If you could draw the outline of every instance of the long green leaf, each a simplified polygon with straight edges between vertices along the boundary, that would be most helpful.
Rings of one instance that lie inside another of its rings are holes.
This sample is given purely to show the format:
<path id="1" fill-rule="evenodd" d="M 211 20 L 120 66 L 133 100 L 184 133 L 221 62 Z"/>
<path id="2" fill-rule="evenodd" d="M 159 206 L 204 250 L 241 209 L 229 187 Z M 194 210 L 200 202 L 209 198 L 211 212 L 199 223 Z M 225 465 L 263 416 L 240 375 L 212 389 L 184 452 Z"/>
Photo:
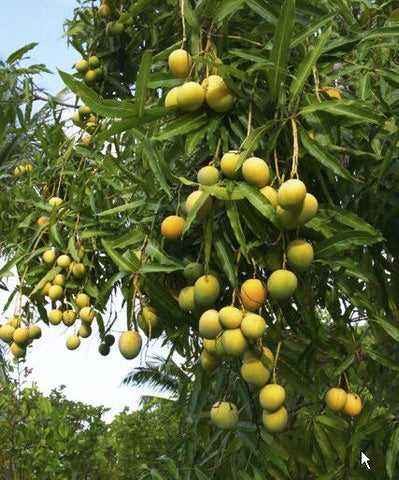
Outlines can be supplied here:
<path id="1" fill-rule="evenodd" d="M 357 120 L 358 123 L 370 122 L 371 123 L 381 123 L 381 118 L 378 113 L 362 105 L 358 101 L 350 100 L 330 100 L 324 102 L 316 103 L 303 107 L 299 112 L 300 115 L 307 115 L 319 111 L 323 111 L 335 115 L 342 116 Z"/>
<path id="2" fill-rule="evenodd" d="M 198 129 L 205 125 L 208 121 L 207 115 L 204 113 L 200 114 L 196 113 L 189 113 L 180 117 L 176 120 L 167 123 L 165 127 L 161 129 L 159 133 L 153 137 L 153 140 L 162 141 L 166 140 L 178 135 L 182 135 L 194 130 Z"/>
<path id="3" fill-rule="evenodd" d="M 378 242 L 380 240 L 367 232 L 352 230 L 340 232 L 318 243 L 315 249 L 315 256 L 319 258 L 327 258 L 345 250 L 351 249 L 355 246 L 359 246 L 370 245 Z"/>
<path id="4" fill-rule="evenodd" d="M 136 273 L 140 267 L 139 261 L 137 259 L 137 263 L 133 261 L 128 261 L 114 249 L 111 243 L 103 239 L 101 241 L 103 245 L 106 252 L 111 259 L 119 268 L 121 272 Z"/>
<path id="5" fill-rule="evenodd" d="M 224 271 L 231 285 L 236 289 L 238 285 L 238 281 L 234 271 L 234 255 L 224 239 L 219 235 L 215 235 L 215 239 L 213 244 L 215 248 L 220 264 Z"/>
<path id="6" fill-rule="evenodd" d="M 334 156 L 329 153 L 326 148 L 322 146 L 315 140 L 310 138 L 310 137 L 306 130 L 302 128 L 299 129 L 300 135 L 300 139 L 304 148 L 317 160 L 325 167 L 330 170 L 335 174 L 347 180 L 353 180 L 353 178 L 349 172 L 341 163 L 339 156 Z"/>
<path id="7" fill-rule="evenodd" d="M 220 22 L 229 15 L 239 10 L 242 6 L 245 0 L 219 0 L 217 3 L 217 7 L 213 15 L 213 21 L 216 23 Z"/>
<path id="8" fill-rule="evenodd" d="M 372 320 L 382 327 L 388 335 L 392 337 L 398 344 L 399 342 L 399 327 L 397 324 L 390 321 L 381 317 L 376 316 L 372 318 Z"/>
<path id="9" fill-rule="evenodd" d="M 65 72 L 59 71 L 60 76 L 64 82 L 72 91 L 74 93 L 82 99 L 84 103 L 93 109 L 97 113 L 105 117 L 118 118 L 122 118 L 134 116 L 136 115 L 136 107 L 134 104 L 124 101 L 118 101 L 114 100 L 110 101 L 105 101 L 90 88 L 82 82 L 78 81 L 71 75 Z"/>
<path id="10" fill-rule="evenodd" d="M 388 447 L 386 455 L 386 469 L 388 477 L 390 480 L 394 478 L 395 471 L 397 473 L 396 467 L 398 454 L 399 454 L 399 427 L 397 427 L 391 436 Z"/>
<path id="11" fill-rule="evenodd" d="M 10 65 L 21 59 L 24 55 L 26 53 L 34 48 L 39 44 L 35 42 L 28 44 L 19 49 L 14 52 L 7 58 L 6 62 Z"/>
<path id="12" fill-rule="evenodd" d="M 261 194 L 257 188 L 249 185 L 245 183 L 241 182 L 239 185 L 239 189 L 243 196 L 265 217 L 269 220 L 278 228 L 278 221 L 276 213 L 274 208 L 266 198 Z"/>
<path id="13" fill-rule="evenodd" d="M 282 6 L 280 15 L 276 25 L 271 54 L 269 59 L 279 68 L 277 69 L 270 69 L 268 72 L 268 77 L 269 85 L 272 95 L 276 100 L 279 96 L 279 94 L 283 77 L 279 69 L 280 69 L 285 70 L 287 66 L 290 45 L 295 16 L 295 0 L 285 0 Z"/>
<path id="14" fill-rule="evenodd" d="M 391 370 L 395 371 L 399 371 L 399 366 L 396 361 L 376 351 L 369 348 L 365 351 L 366 354 L 376 362 L 386 367 Z"/>
<path id="15" fill-rule="evenodd" d="M 151 70 L 152 60 L 152 54 L 151 50 L 146 50 L 142 56 L 136 82 L 135 95 L 137 112 L 140 119 L 143 115 L 146 100 L 147 87 Z"/>
<path id="16" fill-rule="evenodd" d="M 331 32 L 331 28 L 329 28 L 319 36 L 314 46 L 310 48 L 307 54 L 300 64 L 297 71 L 296 76 L 293 80 L 290 87 L 290 100 L 292 104 L 298 95 L 300 94 L 304 86 L 306 81 L 322 52 L 324 46 L 329 37 Z"/>

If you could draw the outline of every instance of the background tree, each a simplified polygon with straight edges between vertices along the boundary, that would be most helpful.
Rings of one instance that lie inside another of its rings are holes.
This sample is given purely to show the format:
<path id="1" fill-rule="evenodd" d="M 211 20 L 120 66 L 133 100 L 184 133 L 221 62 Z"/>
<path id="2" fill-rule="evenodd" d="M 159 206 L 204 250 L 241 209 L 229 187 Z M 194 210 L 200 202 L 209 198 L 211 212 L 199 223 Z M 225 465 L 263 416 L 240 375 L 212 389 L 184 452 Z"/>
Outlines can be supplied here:
<path id="1" fill-rule="evenodd" d="M 55 121 L 51 145 L 42 140 L 33 172 L 12 179 L 10 169 L 4 176 L 13 206 L 22 201 L 27 209 L 1 222 L 3 254 L 12 257 L 2 274 L 16 264 L 22 285 L 17 292 L 30 299 L 19 306 L 25 322 L 47 318 L 41 289 L 61 271 L 40 261 L 40 255 L 51 246 L 86 265 L 84 278 L 68 277 L 64 308 L 74 307 L 74 294 L 84 291 L 92 298 L 101 343 L 117 327 L 115 313 L 106 314 L 111 297 L 120 290 L 127 305 L 126 329 L 137 328 L 138 310 L 149 305 L 155 308 L 172 353 L 181 355 L 188 373 L 182 410 L 187 420 L 187 437 L 173 463 L 180 470 L 162 469 L 163 478 L 288 478 L 395 478 L 399 440 L 396 397 L 399 330 L 397 323 L 397 199 L 398 155 L 396 47 L 399 16 L 394 2 L 339 2 L 286 0 L 281 6 L 267 0 L 135 2 L 106 1 L 102 6 L 82 0 L 67 25 L 70 42 L 86 62 L 94 56 L 100 59 L 74 76 L 60 73 L 66 84 L 94 113 L 91 118 L 83 112 L 73 119 L 83 130 L 71 139 Z M 267 301 L 260 309 L 269 326 L 262 342 L 276 354 L 273 371 L 286 389 L 289 420 L 287 431 L 273 436 L 262 427 L 258 393 L 240 377 L 240 359 L 224 358 L 213 374 L 207 376 L 198 363 L 202 343 L 198 335 L 198 311 L 183 312 L 175 297 L 188 282 L 183 273 L 187 264 L 199 259 L 206 273 L 216 269 L 223 289 L 214 306 L 218 309 L 239 299 L 240 288 L 245 280 L 254 277 L 266 282 L 275 268 L 271 264 L 277 250 L 278 268 L 285 267 L 285 246 L 298 236 L 314 244 L 315 260 L 310 270 L 298 275 L 299 287 L 288 302 Z M 249 182 L 225 178 L 215 186 L 202 186 L 201 201 L 185 215 L 184 237 L 175 243 L 164 240 L 159 228 L 164 217 L 183 211 L 185 198 L 198 186 L 197 171 L 207 165 L 219 166 L 222 155 L 231 149 L 239 152 L 237 171 L 252 154 L 268 161 L 274 187 L 298 175 L 320 204 L 317 216 L 300 228 L 283 228 L 270 202 Z M 171 74 L 166 63 L 170 53 L 181 46 L 191 53 L 195 65 L 188 78 L 200 82 L 216 71 L 236 98 L 232 109 L 221 114 L 205 106 L 186 114 L 177 107 L 163 107 L 167 92 L 186 81 Z M 359 394 L 365 404 L 360 416 L 352 420 L 325 409 L 324 392 L 337 383 Z M 236 431 L 220 432 L 208 423 L 211 404 L 225 397 L 239 406 L 240 422 Z M 359 452 L 363 448 L 373 460 L 372 472 L 359 467 Z M 198 210 L 212 198 L 213 208 L 198 222 Z M 53 195 L 65 200 L 57 210 L 45 201 Z M 29 242 L 16 244 L 11 232 L 29 237 Z M 38 228 L 36 220 L 46 212 L 50 221 Z M 2 212 L 11 209 L 2 199 Z M 42 192 L 37 188 L 46 177 Z"/>

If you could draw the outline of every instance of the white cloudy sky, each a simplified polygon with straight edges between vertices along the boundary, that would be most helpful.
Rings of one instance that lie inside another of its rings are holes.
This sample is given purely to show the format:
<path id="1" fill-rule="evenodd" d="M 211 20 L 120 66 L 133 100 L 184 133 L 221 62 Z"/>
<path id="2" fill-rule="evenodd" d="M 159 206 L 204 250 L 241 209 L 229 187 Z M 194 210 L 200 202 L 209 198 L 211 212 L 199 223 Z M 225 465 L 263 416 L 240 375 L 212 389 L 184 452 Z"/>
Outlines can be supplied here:
<path id="1" fill-rule="evenodd" d="M 123 359 L 115 345 L 108 357 L 101 357 L 98 352 L 99 339 L 94 330 L 92 337 L 82 340 L 81 347 L 75 351 L 68 351 L 65 347 L 66 329 L 60 325 L 48 327 L 42 323 L 43 337 L 28 350 L 27 365 L 33 369 L 30 380 L 36 382 L 41 390 L 45 393 L 60 385 L 66 385 L 65 393 L 70 399 L 96 405 L 104 405 L 113 409 L 107 416 L 107 420 L 127 406 L 133 409 L 137 408 L 141 394 L 151 393 L 148 389 L 144 390 L 120 385 L 123 378 L 134 367 L 140 364 L 141 358 L 130 361 Z M 28 63 L 44 63 L 56 74 L 41 76 L 40 85 L 54 95 L 64 87 L 56 72 L 57 68 L 71 73 L 73 65 L 77 59 L 76 54 L 72 49 L 68 49 L 66 39 L 61 38 L 63 20 L 71 15 L 73 9 L 76 4 L 75 0 L 21 0 L 17 2 L 2 2 L 2 11 L 0 17 L 0 59 L 5 59 L 14 51 L 26 44 L 39 41 L 39 46 L 32 51 Z M 148 355 L 161 353 L 159 341 L 152 345 Z M 0 312 L 2 312 L 6 297 L 0 289 Z M 125 324 L 125 312 L 121 312 L 121 324 Z M 8 317 L 3 315 L 2 320 Z"/>

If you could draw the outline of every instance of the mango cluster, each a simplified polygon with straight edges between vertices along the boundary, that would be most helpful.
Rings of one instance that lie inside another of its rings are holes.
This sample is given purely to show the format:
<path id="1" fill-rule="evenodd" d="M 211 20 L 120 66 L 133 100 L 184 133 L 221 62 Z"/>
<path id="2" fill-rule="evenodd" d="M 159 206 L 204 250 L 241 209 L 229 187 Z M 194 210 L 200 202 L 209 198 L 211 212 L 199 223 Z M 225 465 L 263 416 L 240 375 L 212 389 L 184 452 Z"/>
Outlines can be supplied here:
<path id="1" fill-rule="evenodd" d="M 37 325 L 25 325 L 22 323 L 19 315 L 15 315 L 4 324 L 0 326 L 0 340 L 8 344 L 11 352 L 14 358 L 23 358 L 26 354 L 26 349 L 35 339 L 39 339 L 42 334 L 41 328 Z"/>
<path id="2" fill-rule="evenodd" d="M 82 76 L 86 83 L 86 84 L 91 85 L 97 81 L 101 80 L 103 76 L 103 70 L 100 65 L 101 65 L 100 59 L 96 55 L 92 55 L 85 59 L 81 59 L 75 63 L 75 68 L 80 75 Z"/>
<path id="3" fill-rule="evenodd" d="M 343 389 L 339 387 L 334 387 L 329 389 L 326 395 L 325 400 L 328 407 L 332 410 L 336 412 L 341 412 L 348 416 L 352 417 L 356 417 L 361 413 L 362 407 L 362 401 L 360 397 L 356 394 L 351 392 L 347 392 Z"/>
<path id="4" fill-rule="evenodd" d="M 225 112 L 231 109 L 234 103 L 234 96 L 220 75 L 209 75 L 200 83 L 193 81 L 187 81 L 182 85 L 172 88 L 167 94 L 165 98 L 165 106 L 169 107 L 173 106 L 177 106 L 182 110 L 188 112 L 195 111 L 202 107 L 205 103 L 213 110 L 217 112 Z M 186 51 L 182 49 L 177 49 L 170 54 L 168 60 L 168 64 L 171 71 L 177 78 L 186 78 L 191 72 L 193 68 L 193 61 L 191 55 Z"/>

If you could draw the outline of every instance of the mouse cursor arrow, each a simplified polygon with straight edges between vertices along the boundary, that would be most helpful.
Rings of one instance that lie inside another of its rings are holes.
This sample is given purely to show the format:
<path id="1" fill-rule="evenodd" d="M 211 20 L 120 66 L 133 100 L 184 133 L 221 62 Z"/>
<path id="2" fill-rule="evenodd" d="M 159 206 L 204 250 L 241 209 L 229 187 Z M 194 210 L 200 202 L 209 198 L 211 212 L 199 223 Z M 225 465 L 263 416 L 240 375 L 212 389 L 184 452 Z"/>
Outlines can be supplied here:
<path id="1" fill-rule="evenodd" d="M 367 455 L 362 452 L 360 452 L 360 460 L 361 466 L 365 464 L 368 470 L 369 468 L 370 470 L 370 466 L 368 462 L 370 462 L 371 461 L 369 457 L 367 457 Z"/>

